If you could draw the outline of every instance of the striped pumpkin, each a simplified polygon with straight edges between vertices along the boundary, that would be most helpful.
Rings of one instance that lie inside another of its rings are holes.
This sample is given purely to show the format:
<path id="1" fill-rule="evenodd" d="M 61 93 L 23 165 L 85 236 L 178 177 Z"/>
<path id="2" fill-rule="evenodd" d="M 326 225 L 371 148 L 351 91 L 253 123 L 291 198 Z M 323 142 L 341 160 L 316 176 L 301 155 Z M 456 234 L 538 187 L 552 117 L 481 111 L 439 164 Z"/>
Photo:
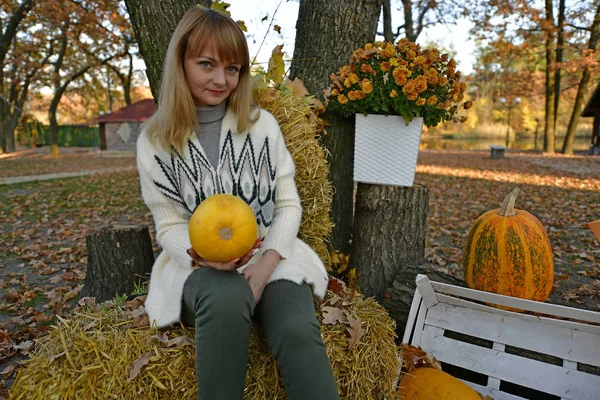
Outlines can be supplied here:
<path id="1" fill-rule="evenodd" d="M 543 302 L 547 299 L 552 289 L 554 273 L 552 251 L 546 230 L 538 219 L 526 211 L 515 209 L 514 205 L 519 189 L 514 189 L 506 198 L 499 209 L 488 211 L 478 218 L 468 235 L 463 262 L 465 281 L 470 288 L 515 297 Z"/>

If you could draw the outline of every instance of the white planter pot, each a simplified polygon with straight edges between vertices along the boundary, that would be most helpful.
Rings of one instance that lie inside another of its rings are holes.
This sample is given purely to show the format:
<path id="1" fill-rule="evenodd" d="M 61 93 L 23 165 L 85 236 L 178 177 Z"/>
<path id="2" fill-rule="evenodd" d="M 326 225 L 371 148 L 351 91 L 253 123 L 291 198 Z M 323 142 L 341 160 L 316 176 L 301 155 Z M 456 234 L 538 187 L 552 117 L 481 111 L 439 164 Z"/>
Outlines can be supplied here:
<path id="1" fill-rule="evenodd" d="M 368 115 L 356 114 L 355 131 L 354 166 L 354 181 L 374 184 L 396 186 L 413 186 L 420 140 L 423 122 L 422 118 L 414 118 L 408 126 L 401 116 Z"/>

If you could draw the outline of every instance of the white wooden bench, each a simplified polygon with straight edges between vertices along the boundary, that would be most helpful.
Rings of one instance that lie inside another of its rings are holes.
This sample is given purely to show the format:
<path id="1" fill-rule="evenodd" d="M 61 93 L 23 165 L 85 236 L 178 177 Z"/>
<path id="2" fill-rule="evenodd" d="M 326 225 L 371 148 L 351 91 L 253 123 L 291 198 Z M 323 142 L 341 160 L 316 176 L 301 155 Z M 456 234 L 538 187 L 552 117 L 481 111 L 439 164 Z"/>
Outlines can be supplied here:
<path id="1" fill-rule="evenodd" d="M 491 158 L 493 159 L 497 159 L 504 158 L 504 153 L 506 149 L 507 151 L 507 147 L 498 145 L 490 145 L 491 153 Z"/>
<path id="2" fill-rule="evenodd" d="M 440 361 L 445 371 L 460 378 L 483 395 L 489 395 L 495 400 L 533 399 L 600 400 L 600 325 L 600 313 L 509 297 L 430 281 L 425 275 L 418 275 L 416 281 L 417 285 L 402 342 L 418 346 Z M 506 311 L 483 304 L 483 302 L 515 308 L 532 312 L 536 315 Z"/>

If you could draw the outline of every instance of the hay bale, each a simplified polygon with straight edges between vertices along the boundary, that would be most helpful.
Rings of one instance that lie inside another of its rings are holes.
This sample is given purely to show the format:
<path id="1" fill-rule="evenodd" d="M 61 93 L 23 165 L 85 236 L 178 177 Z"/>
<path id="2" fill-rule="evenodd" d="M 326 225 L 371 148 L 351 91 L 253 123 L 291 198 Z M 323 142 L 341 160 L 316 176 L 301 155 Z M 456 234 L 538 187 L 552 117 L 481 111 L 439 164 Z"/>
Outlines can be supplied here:
<path id="1" fill-rule="evenodd" d="M 319 140 L 319 135 L 322 124 L 316 116 L 312 108 L 301 98 L 297 97 L 290 91 L 275 91 L 273 96 L 264 97 L 254 96 L 260 106 L 274 115 L 280 126 L 287 146 L 296 165 L 296 175 L 295 180 L 303 209 L 303 213 L 299 235 L 308 245 L 312 247 L 325 263 L 329 265 L 328 242 L 333 225 L 330 214 L 333 191 L 328 164 L 326 160 L 325 151 Z"/>
<path id="2" fill-rule="evenodd" d="M 68 320 L 62 319 L 48 334 L 37 342 L 28 362 L 19 372 L 10 392 L 12 399 L 89 399 L 93 398 L 146 399 L 154 398 L 183 400 L 196 398 L 195 356 L 193 329 L 181 327 L 160 331 L 146 326 L 136 327 L 143 315 L 143 308 L 131 310 L 112 301 L 99 306 L 94 304 L 76 313 Z M 365 299 L 360 295 L 347 290 L 337 294 L 329 291 L 326 300 L 317 304 L 317 318 L 322 324 L 322 332 L 327 352 L 331 361 L 342 399 L 391 399 L 399 365 L 393 322 L 382 307 L 372 299 Z M 286 398 L 281 378 L 261 330 L 255 326 L 252 330 L 245 400 L 282 399 Z M 323 320 L 332 309 L 338 309 L 346 317 L 331 324 Z M 353 344 L 354 337 L 351 333 L 350 320 L 359 325 L 365 333 Z"/>

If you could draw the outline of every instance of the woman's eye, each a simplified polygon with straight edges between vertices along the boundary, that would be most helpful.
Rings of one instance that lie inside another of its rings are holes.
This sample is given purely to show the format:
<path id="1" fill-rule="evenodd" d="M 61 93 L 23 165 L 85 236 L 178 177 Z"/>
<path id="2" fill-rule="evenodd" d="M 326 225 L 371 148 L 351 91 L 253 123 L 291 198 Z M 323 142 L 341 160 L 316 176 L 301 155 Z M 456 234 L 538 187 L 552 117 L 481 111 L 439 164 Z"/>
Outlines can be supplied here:
<path id="1" fill-rule="evenodd" d="M 239 72 L 240 68 L 239 68 L 236 66 L 229 66 L 228 69 L 229 72 L 235 73 Z"/>
<path id="2" fill-rule="evenodd" d="M 209 61 L 200 61 L 198 64 L 203 67 L 205 68 L 209 68 L 211 65 Z"/>

